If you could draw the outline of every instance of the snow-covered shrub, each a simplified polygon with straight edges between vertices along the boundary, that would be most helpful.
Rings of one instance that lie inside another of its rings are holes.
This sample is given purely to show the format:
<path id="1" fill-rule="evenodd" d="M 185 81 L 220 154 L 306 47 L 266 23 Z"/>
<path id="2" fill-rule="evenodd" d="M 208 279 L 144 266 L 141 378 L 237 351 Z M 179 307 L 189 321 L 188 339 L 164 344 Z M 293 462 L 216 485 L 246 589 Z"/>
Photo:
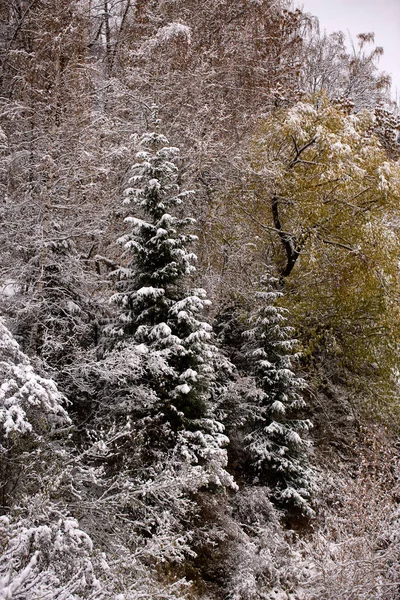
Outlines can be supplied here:
<path id="1" fill-rule="evenodd" d="M 8 297 L 0 297 L 2 310 L 13 320 L 15 334 L 23 350 L 30 356 L 38 355 L 48 371 L 52 370 L 59 383 L 64 379 L 63 367 L 73 362 L 78 351 L 90 347 L 95 339 L 96 319 L 101 318 L 101 303 L 94 299 L 92 291 L 93 276 L 84 269 L 79 259 L 78 251 L 67 235 L 62 234 L 63 224 L 55 219 L 49 224 L 48 239 L 33 236 L 27 243 L 26 252 L 30 258 L 18 274 L 13 287 L 13 294 Z"/>
<path id="2" fill-rule="evenodd" d="M 170 540 L 168 513 L 160 518 L 158 535 L 152 537 L 146 546 L 145 538 L 138 535 L 129 540 L 129 535 L 135 535 L 127 520 L 112 513 L 107 522 L 107 514 L 98 509 L 97 530 L 92 539 L 77 520 L 68 514 L 68 506 L 51 502 L 40 494 L 30 498 L 29 505 L 13 511 L 11 515 L 0 517 L 0 600 L 138 600 L 144 597 L 162 600 L 183 600 L 192 586 L 182 577 L 173 578 L 162 575 L 162 565 L 172 555 L 178 559 L 185 540 Z M 105 508 L 109 511 L 117 511 L 121 506 L 110 500 Z M 148 512 L 152 512 L 150 501 Z M 157 555 L 160 561 L 155 564 Z"/>
<path id="3" fill-rule="evenodd" d="M 93 543 L 89 536 L 81 529 L 76 519 L 66 515 L 59 505 L 51 503 L 43 495 L 30 496 L 27 506 L 16 509 L 7 516 L 0 517 L 0 537 L 1 541 L 0 570 L 0 600 L 31 600 L 35 599 L 48 600 L 77 600 L 82 598 L 99 599 L 107 597 L 95 574 L 95 567 L 92 559 Z"/>
<path id="4" fill-rule="evenodd" d="M 22 493 L 36 493 L 41 480 L 41 474 L 49 471 L 50 463 L 57 462 L 59 447 L 49 445 L 49 437 L 58 433 L 62 427 L 69 426 L 71 422 L 64 407 L 66 401 L 54 382 L 37 374 L 26 355 L 20 349 L 18 344 L 4 324 L 0 320 L 0 473 L 4 505 L 14 504 Z"/>
<path id="5" fill-rule="evenodd" d="M 38 436 L 46 430 L 51 429 L 59 425 L 69 424 L 70 420 L 63 406 L 65 400 L 53 381 L 42 377 L 36 374 L 28 358 L 20 349 L 18 344 L 4 324 L 0 320 L 0 423 L 1 427 L 0 440 L 11 437 L 27 434 Z"/>
<path id="6" fill-rule="evenodd" d="M 400 583 L 400 518 L 398 506 L 399 486 L 398 453 L 383 428 L 375 427 L 365 432 L 364 439 L 355 446 L 358 457 L 358 464 L 341 464 L 333 473 L 329 464 L 326 472 L 317 530 L 310 538 L 302 542 L 303 568 L 299 562 L 299 571 L 303 570 L 303 587 L 306 598 L 313 597 L 323 600 L 395 600 L 399 597 Z"/>
<path id="7" fill-rule="evenodd" d="M 204 579 L 218 583 L 219 589 L 211 588 L 210 598 L 221 597 L 227 600 L 272 600 L 276 598 L 287 600 L 299 600 L 301 596 L 291 595 L 297 589 L 301 572 L 294 532 L 286 529 L 281 523 L 281 514 L 270 501 L 270 489 L 260 486 L 243 486 L 230 501 L 210 495 L 202 499 L 202 511 L 203 527 L 195 533 L 195 540 L 198 557 L 194 562 L 202 571 Z"/>

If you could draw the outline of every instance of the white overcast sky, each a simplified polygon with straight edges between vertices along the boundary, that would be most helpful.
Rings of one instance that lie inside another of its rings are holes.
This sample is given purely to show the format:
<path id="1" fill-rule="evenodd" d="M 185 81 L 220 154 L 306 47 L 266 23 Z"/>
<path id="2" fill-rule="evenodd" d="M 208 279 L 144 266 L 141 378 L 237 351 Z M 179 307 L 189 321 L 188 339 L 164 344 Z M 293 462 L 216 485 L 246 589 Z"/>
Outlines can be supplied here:
<path id="1" fill-rule="evenodd" d="M 379 65 L 382 70 L 391 74 L 393 85 L 393 96 L 400 97 L 400 0 L 296 0 L 296 4 L 319 18 L 321 30 L 326 29 L 328 33 L 339 30 L 350 33 L 354 38 L 358 33 L 375 32 L 375 45 L 384 47 L 384 55 L 380 60 Z"/>

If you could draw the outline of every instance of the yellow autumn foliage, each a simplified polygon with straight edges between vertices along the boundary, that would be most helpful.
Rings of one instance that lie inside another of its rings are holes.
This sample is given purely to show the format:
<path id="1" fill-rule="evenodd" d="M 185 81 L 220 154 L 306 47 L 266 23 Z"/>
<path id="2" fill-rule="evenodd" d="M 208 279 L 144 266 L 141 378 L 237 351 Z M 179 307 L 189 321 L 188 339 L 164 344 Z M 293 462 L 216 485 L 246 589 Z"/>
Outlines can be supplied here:
<path id="1" fill-rule="evenodd" d="M 351 372 L 351 381 L 363 380 L 372 395 L 394 395 L 396 372 L 398 368 L 400 335 L 400 246 L 398 232 L 400 224 L 400 164 L 389 159 L 373 133 L 374 116 L 366 111 L 355 114 L 346 114 L 321 94 L 304 100 L 291 107 L 275 111 L 260 122 L 249 146 L 247 165 L 242 165 L 246 180 L 226 194 L 220 204 L 227 215 L 224 235 L 233 236 L 236 247 L 254 241 L 257 255 L 272 258 L 281 274 L 285 292 L 285 304 L 290 310 L 302 340 L 306 358 L 312 362 L 328 360 L 342 376 Z M 287 269 L 289 249 L 293 252 L 293 265 Z M 220 222 L 220 235 L 224 227 Z"/>
<path id="2" fill-rule="evenodd" d="M 336 360 L 343 372 L 351 373 L 367 381 L 367 387 L 379 394 L 392 393 L 399 357 L 400 327 L 399 301 L 400 297 L 400 246 L 398 232 L 400 221 L 400 164 L 388 159 L 378 140 L 372 134 L 374 117 L 368 112 L 346 115 L 321 95 L 274 114 L 262 122 L 255 136 L 250 153 L 252 187 L 257 202 L 253 209 L 265 226 L 277 229 L 277 223 L 272 214 L 272 198 L 276 199 L 281 230 L 274 232 L 280 237 L 281 245 L 279 261 L 285 260 L 283 233 L 299 254 L 293 269 L 285 280 L 286 302 L 295 319 L 308 356 Z"/>

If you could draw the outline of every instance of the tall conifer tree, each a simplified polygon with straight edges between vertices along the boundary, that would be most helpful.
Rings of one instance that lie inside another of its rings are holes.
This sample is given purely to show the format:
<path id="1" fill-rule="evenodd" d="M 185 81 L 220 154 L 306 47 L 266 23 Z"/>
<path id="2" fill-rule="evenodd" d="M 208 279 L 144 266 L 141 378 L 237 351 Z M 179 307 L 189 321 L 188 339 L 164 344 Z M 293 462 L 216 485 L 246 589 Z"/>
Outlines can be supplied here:
<path id="1" fill-rule="evenodd" d="M 121 309 L 119 321 L 112 329 L 122 337 L 121 345 L 134 344 L 135 351 L 152 358 L 153 369 L 146 368 L 145 382 L 150 385 L 158 398 L 151 409 L 151 416 L 171 427 L 179 436 L 169 435 L 169 445 L 181 445 L 183 437 L 194 462 L 200 461 L 212 475 L 210 481 L 232 485 L 232 478 L 225 472 L 226 452 L 221 448 L 229 441 L 223 434 L 223 427 L 215 418 L 215 399 L 230 364 L 220 353 L 214 344 L 212 328 L 202 317 L 203 310 L 210 304 L 204 289 L 189 289 L 190 276 L 195 270 L 196 255 L 188 250 L 197 237 L 186 231 L 195 223 L 193 219 L 175 215 L 192 192 L 181 192 L 178 185 L 177 148 L 170 147 L 166 138 L 157 131 L 142 136 L 138 161 L 134 166 L 129 188 L 125 192 L 125 203 L 133 206 L 135 215 L 125 219 L 131 230 L 119 240 L 125 249 L 124 256 L 128 264 L 117 271 L 119 289 L 112 299 Z"/>

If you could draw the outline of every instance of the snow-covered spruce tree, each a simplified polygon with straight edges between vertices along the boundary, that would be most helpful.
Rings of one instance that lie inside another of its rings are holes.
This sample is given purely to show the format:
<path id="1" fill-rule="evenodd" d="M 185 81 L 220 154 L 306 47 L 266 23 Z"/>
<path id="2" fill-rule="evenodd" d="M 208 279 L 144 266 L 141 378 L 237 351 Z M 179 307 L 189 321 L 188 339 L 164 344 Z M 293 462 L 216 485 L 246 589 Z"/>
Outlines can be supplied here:
<path id="1" fill-rule="evenodd" d="M 151 379 L 152 387 L 160 399 L 159 409 L 166 414 L 169 422 L 175 427 L 183 426 L 191 430 L 198 428 L 200 418 L 204 421 L 210 414 L 210 401 L 218 386 L 215 364 L 228 366 L 228 362 L 221 356 L 212 340 L 212 327 L 201 318 L 201 314 L 210 303 L 203 289 L 188 290 L 187 279 L 195 270 L 193 264 L 197 257 L 187 249 L 197 238 L 185 231 L 195 222 L 190 218 L 181 218 L 172 214 L 175 208 L 183 204 L 191 192 L 180 192 L 177 182 L 178 170 L 175 159 L 179 149 L 167 146 L 168 142 L 163 135 L 156 132 L 145 134 L 140 142 L 143 148 L 137 155 L 139 162 L 133 166 L 132 186 L 125 191 L 125 203 L 134 205 L 137 216 L 129 216 L 124 221 L 130 225 L 131 231 L 119 239 L 125 249 L 124 258 L 128 259 L 128 266 L 118 269 L 119 291 L 113 297 L 113 301 L 121 307 L 120 321 L 113 330 L 131 340 L 145 352 L 157 352 L 167 365 L 162 377 Z"/>
<path id="2" fill-rule="evenodd" d="M 215 416 L 216 399 L 230 365 L 214 345 L 212 328 L 200 315 L 209 302 L 203 290 L 190 290 L 189 283 L 195 257 L 187 248 L 196 238 L 185 231 L 194 221 L 176 215 L 189 193 L 180 193 L 177 183 L 179 173 L 175 161 L 177 149 L 169 147 L 165 138 L 157 132 L 144 135 L 124 202 L 132 213 L 125 219 L 130 231 L 119 240 L 124 248 L 122 265 L 116 272 L 118 290 L 111 300 L 120 308 L 118 319 L 111 324 L 111 345 L 93 370 L 93 380 L 100 381 L 101 389 L 97 387 L 99 404 L 93 424 L 93 439 L 98 451 L 85 454 L 91 465 L 103 467 L 104 475 L 98 502 L 94 504 L 94 515 L 105 496 L 115 516 L 114 530 L 120 531 L 118 546 L 111 540 L 112 553 L 118 556 L 121 546 L 126 547 L 128 571 L 132 572 L 132 555 L 137 573 L 146 571 L 153 582 L 165 586 L 172 573 L 178 577 L 185 575 L 185 563 L 197 560 L 208 528 L 198 523 L 203 491 L 213 489 L 216 494 L 236 485 L 226 469 L 228 440 Z"/>
<path id="3" fill-rule="evenodd" d="M 305 406 L 302 392 L 306 385 L 305 381 L 294 373 L 292 364 L 296 356 L 294 350 L 297 342 L 292 337 L 292 329 L 286 323 L 286 310 L 275 303 L 282 294 L 276 288 L 274 279 L 270 279 L 263 290 L 256 294 L 261 305 L 251 318 L 252 328 L 246 332 L 247 341 L 247 355 L 254 375 L 256 386 L 251 397 L 249 397 L 248 424 L 251 430 L 246 437 L 246 443 L 252 466 L 258 480 L 272 488 L 274 497 L 279 505 L 290 510 L 294 509 L 310 515 L 312 511 L 309 504 L 315 478 L 309 463 L 309 453 L 310 443 L 305 436 L 312 426 L 309 420 L 299 418 L 299 413 Z"/>

